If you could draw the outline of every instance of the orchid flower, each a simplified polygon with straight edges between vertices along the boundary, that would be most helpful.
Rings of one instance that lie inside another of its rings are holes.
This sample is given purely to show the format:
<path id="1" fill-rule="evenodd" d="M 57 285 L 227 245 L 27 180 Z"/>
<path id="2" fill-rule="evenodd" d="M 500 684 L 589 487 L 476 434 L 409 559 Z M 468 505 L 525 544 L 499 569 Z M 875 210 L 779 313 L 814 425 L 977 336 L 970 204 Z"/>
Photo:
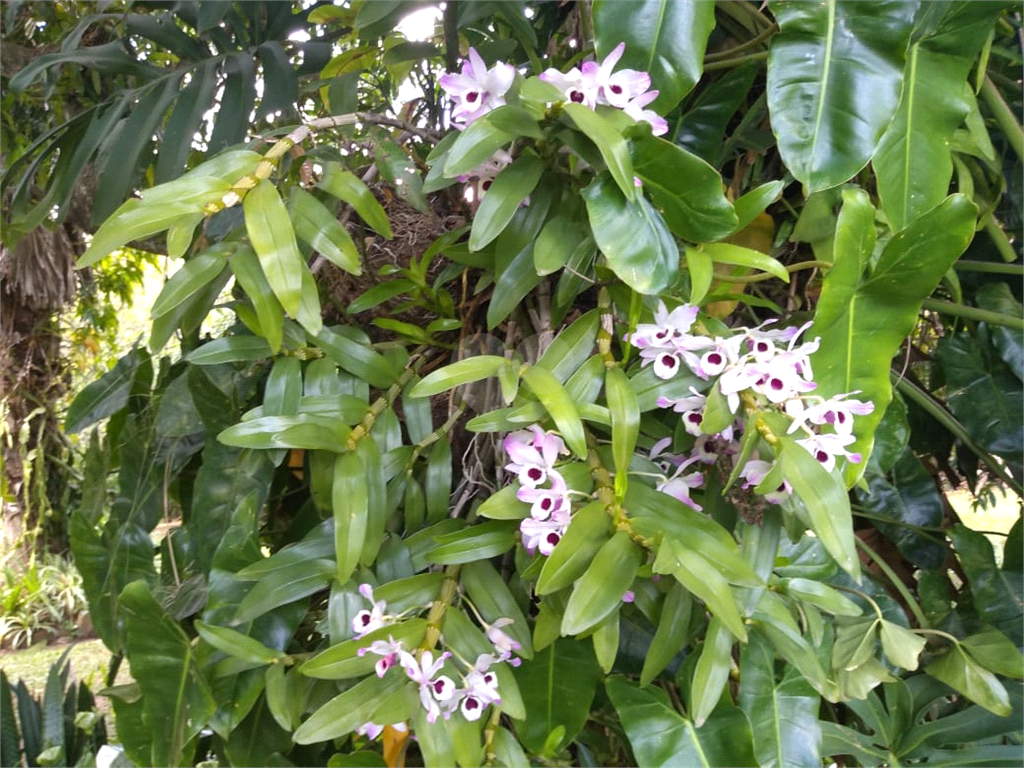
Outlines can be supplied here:
<path id="1" fill-rule="evenodd" d="M 670 477 L 665 479 L 656 486 L 658 490 L 671 496 L 693 508 L 699 511 L 703 508 L 690 498 L 690 490 L 703 484 L 703 474 L 699 472 L 684 474 L 684 470 L 698 460 L 694 456 L 679 464 L 674 474 Z"/>
<path id="2" fill-rule="evenodd" d="M 793 400 L 787 403 L 787 411 L 794 419 L 787 432 L 791 434 L 808 422 L 817 425 L 830 424 L 837 434 L 846 435 L 852 434 L 854 414 L 865 415 L 874 411 L 874 403 L 847 398 L 858 392 L 838 395 L 815 405 L 805 407 L 801 400 Z"/>
<path id="3" fill-rule="evenodd" d="M 389 668 L 395 665 L 398 659 L 400 653 L 404 650 L 401 641 L 395 641 L 390 634 L 387 641 L 381 640 L 375 641 L 367 647 L 358 649 L 357 655 L 361 657 L 368 653 L 373 653 L 383 657 L 375 663 L 375 670 L 378 677 L 382 678 Z"/>
<path id="4" fill-rule="evenodd" d="M 484 709 L 491 704 L 500 704 L 501 700 L 497 688 L 497 676 L 489 669 L 496 659 L 491 654 L 481 654 L 472 668 L 467 674 L 465 680 L 465 688 L 460 691 L 461 697 L 460 709 L 464 717 L 470 721 L 475 721 L 480 718 Z"/>
<path id="5" fill-rule="evenodd" d="M 532 425 L 529 429 L 510 433 L 503 442 L 503 446 L 510 460 L 504 469 L 516 473 L 521 484 L 535 489 L 545 482 L 559 455 L 569 453 L 564 443 L 558 435 L 546 432 L 537 425 Z"/>
<path id="6" fill-rule="evenodd" d="M 457 101 L 452 112 L 452 122 L 458 125 L 467 125 L 488 112 L 505 104 L 504 96 L 512 86 L 516 72 L 514 66 L 501 62 L 497 63 L 489 70 L 475 48 L 469 48 L 468 59 L 463 62 L 460 74 L 450 73 L 443 75 L 439 78 L 439 86 Z"/>
<path id="7" fill-rule="evenodd" d="M 548 520 L 540 521 L 530 517 L 523 520 L 520 526 L 524 546 L 531 555 L 538 549 L 542 555 L 549 556 L 560 541 L 566 530 L 570 521 L 570 516 L 568 510 L 560 509 L 553 512 Z"/>
<path id="8" fill-rule="evenodd" d="M 772 463 L 755 458 L 747 461 L 740 472 L 740 477 L 745 480 L 744 488 L 753 488 L 760 484 L 772 469 Z M 775 504 L 780 504 L 792 494 L 792 488 L 788 482 L 784 480 L 775 490 L 762 494 L 766 501 Z"/>
<path id="9" fill-rule="evenodd" d="M 359 638 L 393 622 L 394 618 L 385 613 L 386 605 L 385 601 L 374 601 L 373 590 L 370 584 L 364 583 L 359 586 L 359 593 L 373 605 L 371 611 L 363 610 L 356 614 L 351 625 L 356 637 Z"/>
<path id="10" fill-rule="evenodd" d="M 649 73 L 628 69 L 623 69 L 616 73 L 612 71 L 626 49 L 623 41 L 613 49 L 600 64 L 593 62 L 587 62 L 582 65 L 582 74 L 584 78 L 589 77 L 598 89 L 598 96 L 601 102 L 621 109 L 625 107 L 629 101 L 650 88 L 651 80 Z"/>
<path id="11" fill-rule="evenodd" d="M 807 438 L 795 440 L 802 446 L 823 465 L 826 470 L 830 472 L 834 469 L 837 456 L 843 456 L 853 463 L 859 463 L 862 459 L 861 454 L 848 452 L 845 447 L 857 441 L 853 434 L 824 434 L 822 435 L 813 435 Z"/>
<path id="12" fill-rule="evenodd" d="M 485 635 L 499 652 L 498 661 L 508 661 L 514 666 L 519 666 L 520 660 L 512 656 L 513 652 L 521 649 L 521 645 L 502 630 L 502 627 L 513 624 L 513 619 L 502 617 L 495 620 L 493 624 L 486 624 Z"/>
<path id="13" fill-rule="evenodd" d="M 400 662 L 408 677 L 419 685 L 419 693 L 421 704 L 427 712 L 427 721 L 433 723 L 441 712 L 438 702 L 450 699 L 455 693 L 455 685 L 449 677 L 438 674 L 445 661 L 451 654 L 444 651 L 435 662 L 431 651 L 423 651 L 418 661 L 413 655 L 405 651 L 400 651 Z"/>
<path id="14" fill-rule="evenodd" d="M 564 74 L 552 67 L 539 75 L 540 80 L 550 83 L 563 93 L 568 101 L 579 104 L 583 104 L 592 110 L 596 107 L 600 89 L 593 73 L 586 74 L 578 68 L 574 67 Z"/>
<path id="15" fill-rule="evenodd" d="M 643 109 L 658 97 L 660 91 L 650 90 L 636 96 L 623 107 L 623 111 L 637 122 L 648 122 L 652 127 L 652 135 L 661 136 L 668 132 L 669 128 L 667 121 L 653 110 Z"/>
<path id="16" fill-rule="evenodd" d="M 560 474 L 553 470 L 548 470 L 548 478 L 551 482 L 551 486 L 548 490 L 524 485 L 517 492 L 516 496 L 521 501 L 531 504 L 531 517 L 536 520 L 547 520 L 553 512 L 563 509 L 569 510 L 571 503 L 568 489 L 564 480 Z"/>

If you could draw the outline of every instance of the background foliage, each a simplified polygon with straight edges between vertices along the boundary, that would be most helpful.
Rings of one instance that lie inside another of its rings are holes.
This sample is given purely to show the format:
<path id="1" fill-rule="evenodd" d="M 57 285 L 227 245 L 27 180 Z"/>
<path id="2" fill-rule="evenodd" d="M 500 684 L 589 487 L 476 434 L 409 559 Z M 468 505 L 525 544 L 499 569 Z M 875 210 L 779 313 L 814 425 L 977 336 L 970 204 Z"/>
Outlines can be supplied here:
<path id="1" fill-rule="evenodd" d="M 423 3 L 103 3 L 5 83 L 5 120 L 29 114 L 47 129 L 29 135 L 14 121 L 3 178 L 6 247 L 67 222 L 83 175 L 98 178 L 82 268 L 133 242 L 184 258 L 154 305 L 150 337 L 76 397 L 63 422 L 67 434 L 90 433 L 68 529 L 94 624 L 118 665 L 127 658 L 135 683 L 111 689 L 121 742 L 135 764 L 398 764 L 478 764 L 801 765 L 842 764 L 1020 765 L 1021 519 L 999 543 L 962 525 L 944 495 L 952 487 L 997 485 L 1021 496 L 1022 454 L 1020 18 L 1008 4 L 982 2 L 771 2 L 597 3 L 450 2 L 427 41 L 405 40 L 396 23 Z M 768 419 L 749 441 L 775 456 L 799 500 L 781 507 L 732 491 L 709 469 L 700 513 L 653 490 L 655 441 L 692 442 L 656 398 L 685 396 L 697 377 L 661 381 L 618 339 L 650 320 L 659 298 L 700 304 L 708 334 L 777 317 L 823 339 L 813 365 L 822 396 L 856 391 L 876 404 L 854 433 L 865 460 L 828 474 Z M 498 668 L 502 700 L 479 721 L 426 719 L 410 682 L 375 675 L 353 634 L 364 582 L 404 620 L 388 629 L 427 650 L 441 641 L 470 660 L 490 647 L 483 631 L 503 616 L 523 663 Z M 574 455 L 564 472 L 582 498 L 565 537 L 550 557 L 527 554 L 516 531 L 529 510 L 505 485 L 499 436 L 537 422 L 558 430 Z M 661 139 L 613 108 L 586 109 L 534 76 L 605 56 L 624 40 L 623 66 L 649 71 L 669 132 Z M 504 106 L 452 131 L 438 79 L 472 48 L 488 63 L 511 61 L 520 72 Z M 460 180 L 505 147 L 515 161 L 470 199 Z M 225 301 L 237 321 L 216 338 L 201 336 L 202 320 Z M 5 25 L 40 19 L 36 5 L 9 4 Z M 367 721 L 412 729 L 386 728 L 378 742 L 354 732 Z M 149 533 L 167 517 L 181 520 L 155 549 Z M 73 110 L 48 94 L 82 92 Z M 47 28 L 68 24 L 56 3 Z M 174 337 L 182 355 L 161 354 Z"/>

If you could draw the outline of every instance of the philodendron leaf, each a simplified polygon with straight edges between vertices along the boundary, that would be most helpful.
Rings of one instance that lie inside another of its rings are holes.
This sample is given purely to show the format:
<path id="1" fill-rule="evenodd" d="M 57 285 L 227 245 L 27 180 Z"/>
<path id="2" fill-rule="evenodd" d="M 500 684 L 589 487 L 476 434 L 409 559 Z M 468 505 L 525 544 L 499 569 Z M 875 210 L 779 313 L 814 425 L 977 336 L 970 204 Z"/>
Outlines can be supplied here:
<path id="1" fill-rule="evenodd" d="M 644 294 L 658 294 L 675 283 L 679 268 L 679 252 L 675 241 L 658 211 L 642 196 L 632 201 L 624 197 L 609 174 L 602 174 L 583 190 L 588 215 L 594 238 L 612 270 L 633 289 Z"/>
<path id="2" fill-rule="evenodd" d="M 993 673 L 984 668 L 957 645 L 926 667 L 926 673 L 945 683 L 977 704 L 999 716 L 1008 717 L 1013 711 L 1006 690 Z"/>
<path id="3" fill-rule="evenodd" d="M 655 686 L 642 689 L 621 676 L 617 675 L 608 678 L 605 684 L 608 695 L 619 716 L 638 765 L 647 766 L 681 766 L 707 768 L 714 766 L 757 766 L 754 755 L 750 727 L 744 714 L 734 706 L 722 706 L 699 728 L 690 720 L 679 714 L 669 702 L 667 694 Z"/>
<path id="4" fill-rule="evenodd" d="M 858 439 L 848 450 L 869 455 L 875 429 L 893 396 L 889 372 L 892 358 L 915 324 L 921 305 L 973 238 L 977 209 L 964 195 L 954 194 L 888 240 L 873 268 L 865 270 L 874 247 L 874 213 L 866 193 L 856 190 L 843 193 L 844 204 L 837 224 L 834 252 L 835 265 L 826 275 L 810 335 L 821 337 L 819 349 L 810 357 L 818 386 L 815 394 L 828 398 L 843 393 L 858 392 L 857 399 L 874 402 L 874 412 L 856 418 L 853 431 Z M 848 463 L 843 474 L 848 487 L 854 483 L 863 471 L 864 463 Z"/>
<path id="5" fill-rule="evenodd" d="M 816 768 L 821 765 L 821 729 L 818 723 L 819 697 L 812 687 L 795 668 L 787 666 L 781 680 L 777 679 L 775 668 L 775 649 L 762 632 L 755 630 L 741 652 L 740 671 L 739 706 L 747 716 L 751 726 L 754 750 L 758 765 L 782 768 L 786 766 Z"/>
<path id="6" fill-rule="evenodd" d="M 556 754 L 573 740 L 583 727 L 587 719 L 601 672 L 589 642 L 561 638 L 536 653 L 532 660 L 523 662 L 514 672 L 527 714 L 526 720 L 515 728 L 523 745 L 532 752 L 542 752 L 551 734 L 561 729 L 561 735 L 551 747 L 550 753 Z"/>
<path id="7" fill-rule="evenodd" d="M 594 3 L 593 16 L 595 43 L 599 56 L 603 58 L 622 42 L 626 46 L 619 65 L 650 73 L 651 87 L 660 93 L 650 107 L 662 115 L 673 109 L 694 86 L 701 76 L 705 48 L 716 23 L 713 5 L 698 0 L 642 0 L 625 7 L 610 0 L 600 0 Z"/>
<path id="8" fill-rule="evenodd" d="M 1017 679 L 1024 678 L 1024 657 L 1016 646 L 1002 633 L 995 629 L 987 629 L 977 634 L 972 635 L 962 641 L 961 646 L 967 649 L 971 656 L 982 665 L 988 669 L 998 674 Z"/>
<path id="9" fill-rule="evenodd" d="M 880 141 L 872 161 L 881 205 L 894 231 L 899 231 L 911 221 L 941 202 L 948 192 L 953 170 L 950 141 L 953 132 L 961 125 L 972 107 L 964 86 L 979 52 L 991 32 L 994 20 L 1005 7 L 1001 2 L 936 5 L 929 3 L 920 7 L 906 61 L 899 107 Z"/>
<path id="10" fill-rule="evenodd" d="M 899 100 L 905 57 L 915 6 L 904 2 L 849 2 L 842 0 L 827 0 L 821 3 L 777 2 L 771 5 L 781 32 L 772 40 L 767 73 L 767 97 L 772 126 L 785 167 L 812 192 L 837 186 L 855 175 L 870 160 L 880 137 L 895 112 Z"/>
<path id="11" fill-rule="evenodd" d="M 650 135 L 633 142 L 633 161 L 634 169 L 654 203 L 662 213 L 665 222 L 674 234 L 687 241 L 705 243 L 727 236 L 737 228 L 738 222 L 736 211 L 723 192 L 722 178 L 714 168 L 702 159 L 671 142 Z M 681 178 L 688 179 L 685 185 L 678 184 Z"/>
<path id="12" fill-rule="evenodd" d="M 143 709 L 152 739 L 152 765 L 180 765 L 183 758 L 191 762 L 191 755 L 185 754 L 185 747 L 206 724 L 214 712 L 215 706 L 209 687 L 200 673 L 191 641 L 174 619 L 166 613 L 152 595 L 150 587 L 145 581 L 136 581 L 125 587 L 119 599 L 120 614 L 125 620 L 125 650 L 143 695 Z"/>

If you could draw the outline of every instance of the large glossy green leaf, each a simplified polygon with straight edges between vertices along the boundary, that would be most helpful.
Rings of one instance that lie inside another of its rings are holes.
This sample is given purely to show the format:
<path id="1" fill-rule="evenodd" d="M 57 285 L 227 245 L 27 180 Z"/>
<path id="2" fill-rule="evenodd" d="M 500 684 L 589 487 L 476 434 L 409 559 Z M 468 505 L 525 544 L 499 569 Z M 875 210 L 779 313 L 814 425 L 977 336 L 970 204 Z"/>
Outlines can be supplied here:
<path id="1" fill-rule="evenodd" d="M 445 158 L 444 175 L 450 178 L 468 174 L 491 157 L 495 151 L 511 142 L 515 136 L 489 122 L 485 116 L 476 120 L 460 133 Z"/>
<path id="2" fill-rule="evenodd" d="M 821 734 L 817 716 L 820 703 L 819 696 L 794 668 L 787 667 L 780 682 L 775 675 L 775 649 L 760 631 L 754 631 L 741 653 L 740 670 L 739 704 L 751 724 L 754 749 L 758 764 L 767 768 L 818 768 L 821 764 L 820 744 Z"/>
<path id="3" fill-rule="evenodd" d="M 658 675 L 684 647 L 688 639 L 688 631 L 692 613 L 693 601 L 691 595 L 679 582 L 675 582 L 671 586 L 664 600 L 656 631 L 645 656 L 639 684 L 644 688 Z"/>
<path id="4" fill-rule="evenodd" d="M 393 673 L 382 678 L 372 675 L 332 699 L 321 707 L 295 731 L 293 738 L 297 744 L 312 744 L 342 737 L 346 735 L 362 724 L 369 721 L 376 710 L 386 698 L 400 688 L 407 680 L 404 676 Z"/>
<path id="5" fill-rule="evenodd" d="M 644 0 L 625 7 L 611 0 L 599 0 L 594 3 L 593 17 L 595 41 L 599 57 L 606 57 L 621 41 L 627 44 L 619 66 L 647 72 L 651 75 L 651 88 L 660 92 L 651 108 L 662 114 L 670 112 L 694 86 L 701 76 L 704 54 L 708 39 L 715 25 L 713 5 L 699 0 Z"/>
<path id="6" fill-rule="evenodd" d="M 623 677 L 616 675 L 606 679 L 606 690 L 620 718 L 638 766 L 690 766 L 704 768 L 723 766 L 757 766 L 753 752 L 750 727 L 741 710 L 731 706 L 724 706 L 715 712 L 702 727 L 697 728 L 692 721 L 680 715 L 671 705 L 666 694 L 656 687 L 640 688 Z"/>
<path id="7" fill-rule="evenodd" d="M 388 625 L 358 638 L 354 638 L 330 647 L 303 664 L 299 669 L 302 675 L 315 678 L 338 680 L 356 677 L 371 673 L 379 657 L 368 654 L 359 655 L 359 650 L 378 640 L 388 640 L 389 637 L 405 643 L 407 647 L 414 647 L 422 641 L 427 628 L 426 620 L 414 618 L 398 623 Z"/>
<path id="8" fill-rule="evenodd" d="M 335 523 L 335 551 L 337 567 L 336 579 L 339 584 L 345 584 L 357 567 L 367 532 L 369 496 L 365 465 L 361 457 L 355 452 L 346 452 L 338 455 L 335 463 L 333 477 L 332 504 Z"/>
<path id="9" fill-rule="evenodd" d="M 252 302 L 255 310 L 261 332 L 272 352 L 276 354 L 280 349 L 283 338 L 284 311 L 265 276 L 255 253 L 250 246 L 238 249 L 229 259 L 229 264 L 237 282 Z"/>
<path id="10" fill-rule="evenodd" d="M 599 550 L 589 568 L 575 584 L 564 613 L 561 628 L 563 635 L 576 635 L 599 623 L 621 604 L 622 597 L 632 584 L 640 563 L 640 550 L 630 539 L 627 531 L 618 531 Z"/>
<path id="11" fill-rule="evenodd" d="M 585 458 L 587 454 L 586 439 L 582 423 L 574 402 L 568 396 L 563 386 L 551 372 L 538 366 L 530 366 L 523 375 L 523 382 L 540 401 L 554 421 L 567 446 L 580 458 Z"/>
<path id="12" fill-rule="evenodd" d="M 875 523 L 879 530 L 896 544 L 900 551 L 911 562 L 924 569 L 940 568 L 946 556 L 947 547 L 914 527 L 932 528 L 940 526 L 944 515 L 943 498 L 931 475 L 912 451 L 906 451 L 892 468 L 892 483 L 883 475 L 876 473 L 866 474 L 868 489 L 866 493 L 856 492 L 861 505 L 879 518 Z"/>
<path id="13" fill-rule="evenodd" d="M 989 361 L 975 334 L 964 331 L 946 336 L 939 340 L 936 353 L 946 379 L 946 395 L 949 409 L 965 427 L 969 435 L 984 449 L 1020 463 L 1024 447 L 1024 402 L 1021 397 L 1021 382 L 998 361 Z"/>
<path id="14" fill-rule="evenodd" d="M 507 226 L 523 201 L 528 197 L 537 184 L 545 167 L 543 161 L 531 154 L 524 154 L 518 158 L 495 178 L 481 201 L 474 217 L 469 242 L 470 251 L 480 250 L 496 238 Z"/>
<path id="15" fill-rule="evenodd" d="M 781 31 L 772 41 L 768 64 L 767 95 L 772 126 L 783 160 L 790 171 L 811 192 L 834 187 L 848 180 L 867 164 L 896 109 L 899 99 L 906 51 L 915 5 L 903 2 L 855 2 L 848 0 L 828 0 L 819 3 L 777 2 L 771 4 Z"/>
<path id="16" fill-rule="evenodd" d="M 241 422 L 221 432 L 216 438 L 224 444 L 241 448 L 270 449 L 288 448 L 317 449 L 336 451 L 343 447 L 351 431 L 347 425 L 335 416 L 311 414 L 300 414 L 292 416 L 265 416 Z"/>
<path id="17" fill-rule="evenodd" d="M 148 357 L 143 349 L 134 348 L 118 360 L 114 367 L 95 381 L 89 384 L 77 394 L 68 409 L 65 417 L 64 430 L 67 434 L 73 434 L 121 410 L 127 403 L 137 369 Z"/>
<path id="18" fill-rule="evenodd" d="M 713 617 L 710 621 L 700 655 L 696 665 L 691 683 L 690 698 L 691 714 L 696 727 L 701 727 L 715 708 L 721 698 L 727 682 L 732 664 L 733 635 L 717 617 Z"/>
<path id="19" fill-rule="evenodd" d="M 640 422 L 640 412 L 636 396 L 624 372 L 618 366 L 607 370 L 605 383 L 609 409 L 612 423 L 612 445 L 615 470 L 615 485 L 617 495 L 621 497 L 627 488 L 627 476 L 628 468 L 634 452 L 639 434 Z"/>
<path id="20" fill-rule="evenodd" d="M 236 625 L 250 621 L 266 614 L 279 606 L 294 602 L 325 588 L 331 582 L 335 569 L 335 564 L 332 560 L 319 559 L 298 562 L 280 568 L 264 576 L 257 582 L 240 603 L 232 623 Z"/>
<path id="21" fill-rule="evenodd" d="M 602 174 L 583 190 L 594 238 L 613 271 L 634 290 L 646 294 L 659 294 L 675 282 L 679 266 L 679 252 L 675 241 L 657 210 L 642 197 L 632 202 L 622 195 L 609 174 Z"/>
<path id="22" fill-rule="evenodd" d="M 994 674 L 983 667 L 957 645 L 926 667 L 926 673 L 940 680 L 987 710 L 997 715 L 1007 717 L 1013 712 L 1006 689 Z"/>
<path id="23" fill-rule="evenodd" d="M 780 458 L 784 478 L 789 482 L 807 510 L 810 525 L 827 550 L 842 568 L 856 578 L 859 576 L 859 561 L 854 540 L 852 515 L 848 495 L 837 471 L 828 472 L 821 463 L 802 446 L 792 440 L 784 438 Z"/>
<path id="24" fill-rule="evenodd" d="M 869 454 L 874 431 L 893 395 L 888 372 L 892 358 L 915 323 L 922 300 L 928 296 L 972 239 L 977 208 L 963 195 L 953 195 L 890 239 L 872 269 L 865 275 L 865 267 L 873 246 L 873 213 L 866 195 L 860 191 L 844 193 L 844 205 L 837 228 L 834 253 L 835 265 L 826 276 L 810 334 L 821 337 L 820 348 L 811 358 L 818 387 L 816 394 L 827 397 L 859 390 L 859 399 L 873 401 L 875 412 L 857 417 L 853 429 L 859 440 L 849 449 Z M 863 463 L 849 465 L 844 476 L 850 486 L 863 470 Z"/>
<path id="25" fill-rule="evenodd" d="M 598 149 L 610 174 L 626 199 L 632 202 L 638 197 L 633 175 L 633 167 L 626 141 L 612 123 L 585 105 L 565 102 L 563 109 L 576 125 L 594 144 Z"/>
<path id="26" fill-rule="evenodd" d="M 328 209 L 314 196 L 298 187 L 294 187 L 291 192 L 290 209 L 296 234 L 301 239 L 338 267 L 354 275 L 360 275 L 362 271 L 359 252 L 348 232 Z"/>
<path id="27" fill-rule="evenodd" d="M 337 163 L 330 162 L 325 164 L 323 179 L 318 183 L 320 187 L 353 207 L 362 219 L 372 228 L 387 239 L 391 239 L 393 235 L 390 223 L 384 210 L 365 184 L 353 174 L 345 170 Z"/>
<path id="28" fill-rule="evenodd" d="M 136 581 L 126 586 L 119 597 L 120 611 L 125 621 L 125 649 L 134 677 L 142 690 L 144 716 L 152 737 L 152 765 L 178 765 L 183 758 L 191 762 L 191 756 L 185 753 L 186 746 L 206 724 L 216 707 L 209 688 L 198 669 L 194 649 L 189 638 L 153 597 L 145 581 Z"/>
<path id="29" fill-rule="evenodd" d="M 880 141 L 872 163 L 876 174 L 881 207 L 894 231 L 899 231 L 911 221 L 940 203 L 947 194 L 953 169 L 949 140 L 971 109 L 964 92 L 967 76 L 998 15 L 1004 7 L 1002 3 L 951 2 L 938 4 L 922 3 L 915 19 L 913 38 L 908 52 L 899 107 Z"/>
<path id="30" fill-rule="evenodd" d="M 738 220 L 733 206 L 724 196 L 722 179 L 718 172 L 703 159 L 664 139 L 650 136 L 634 140 L 632 150 L 634 170 L 673 233 L 684 240 L 701 243 L 717 240 L 728 235 L 737 228 Z M 686 184 L 680 184 L 680 179 L 687 179 Z"/>
<path id="31" fill-rule="evenodd" d="M 590 711 L 601 672 L 589 641 L 561 638 L 536 653 L 532 660 L 523 662 L 514 672 L 527 713 L 525 721 L 517 726 L 517 733 L 522 744 L 535 754 L 542 751 L 551 733 L 560 727 L 564 730 L 561 737 L 552 748 L 557 753 L 572 741 L 584 726 Z"/>
<path id="32" fill-rule="evenodd" d="M 247 193 L 243 201 L 247 232 L 265 275 L 276 296 L 287 313 L 294 317 L 298 312 L 302 296 L 302 273 L 309 270 L 298 249 L 292 222 L 275 186 L 269 180 L 264 180 Z"/>
<path id="33" fill-rule="evenodd" d="M 1021 625 L 1021 619 L 1024 614 L 1024 576 L 1021 572 L 997 568 L 992 545 L 984 535 L 958 524 L 947 532 L 970 584 L 974 604 L 983 620 L 1005 634 L 1019 647 L 1024 641 L 1024 630 Z"/>
<path id="34" fill-rule="evenodd" d="M 383 388 L 390 386 L 400 375 L 400 370 L 389 360 L 365 344 L 354 340 L 339 330 L 325 327 L 314 336 L 318 346 L 322 348 L 327 356 L 343 369 L 373 386 Z"/>
<path id="35" fill-rule="evenodd" d="M 568 586 L 585 572 L 602 546 L 610 537 L 609 531 L 610 523 L 604 505 L 595 500 L 576 512 L 565 534 L 545 561 L 536 585 L 537 593 L 541 595 L 550 594 Z"/>

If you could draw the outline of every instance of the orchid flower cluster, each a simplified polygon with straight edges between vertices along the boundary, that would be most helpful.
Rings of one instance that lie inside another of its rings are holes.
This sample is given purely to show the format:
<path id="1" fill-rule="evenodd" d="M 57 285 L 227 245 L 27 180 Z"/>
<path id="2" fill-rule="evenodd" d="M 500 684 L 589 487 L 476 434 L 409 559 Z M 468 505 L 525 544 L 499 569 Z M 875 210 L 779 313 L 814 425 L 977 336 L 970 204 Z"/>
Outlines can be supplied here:
<path id="1" fill-rule="evenodd" d="M 574 67 L 564 74 L 552 67 L 539 75 L 540 79 L 553 85 L 564 94 L 567 101 L 584 105 L 592 109 L 602 105 L 620 109 L 636 121 L 649 123 L 655 136 L 666 134 L 669 126 L 663 117 L 646 107 L 658 97 L 660 91 L 650 90 L 651 80 L 649 73 L 628 69 L 612 72 L 625 51 L 625 43 L 621 43 L 601 62 L 585 61 L 580 68 Z M 512 65 L 499 61 L 489 69 L 475 48 L 470 48 L 459 73 L 449 73 L 439 77 L 439 85 L 453 100 L 451 120 L 453 126 L 461 130 L 490 111 L 506 104 L 506 97 L 514 82 L 516 71 Z M 460 183 L 475 178 L 476 199 L 480 198 L 500 172 L 513 161 L 507 151 L 499 149 L 486 161 L 468 173 L 458 176 Z"/>
<path id="2" fill-rule="evenodd" d="M 731 413 L 737 413 L 743 392 L 753 393 L 763 405 L 779 409 L 792 419 L 787 434 L 802 431 L 804 436 L 796 440 L 830 472 L 840 456 L 857 464 L 863 457 L 846 449 L 857 440 L 852 432 L 854 416 L 872 413 L 874 404 L 851 398 L 856 391 L 826 399 L 809 393 L 816 389 L 809 357 L 817 350 L 821 339 L 799 342 L 810 323 L 798 328 L 765 329 L 773 320 L 754 328 L 740 328 L 730 337 L 693 335 L 689 332 L 697 317 L 698 307 L 684 304 L 669 312 L 661 302 L 652 324 L 641 324 L 627 340 L 638 349 L 644 366 L 652 364 L 656 377 L 665 380 L 673 379 L 684 366 L 704 380 L 715 379 Z M 690 456 L 667 456 L 660 454 L 671 440 L 659 442 L 652 451 L 652 460 L 661 461 L 673 471 L 658 488 L 697 509 L 701 508 L 689 498 L 689 490 L 703 484 L 701 472 L 686 472 L 693 464 L 714 464 L 722 453 L 736 456 L 740 451 L 741 422 L 736 422 L 714 435 L 702 434 L 702 423 L 707 397 L 691 387 L 691 394 L 680 398 L 660 397 L 657 405 L 679 412 L 685 430 L 697 438 Z M 755 453 L 739 471 L 746 488 L 755 488 L 767 476 L 773 465 Z M 785 481 L 777 488 L 763 495 L 768 502 L 781 503 L 792 491 Z"/>
<path id="3" fill-rule="evenodd" d="M 387 640 L 376 640 L 356 652 L 361 657 L 371 653 L 380 657 L 374 665 L 377 676 L 381 678 L 394 666 L 400 666 L 407 677 L 418 685 L 420 702 L 426 711 L 428 722 L 434 723 L 439 715 L 448 720 L 454 712 L 460 711 L 467 720 L 477 721 L 489 705 L 501 703 L 494 665 L 505 662 L 517 667 L 521 661 L 512 654 L 522 646 L 501 629 L 512 623 L 512 619 L 503 617 L 489 624 L 481 619 L 486 636 L 494 647 L 494 653 L 480 654 L 472 664 L 451 651 L 445 651 L 436 656 L 432 650 L 423 650 L 417 655 L 414 650 L 407 649 L 404 642 L 389 635 Z M 397 623 L 403 616 L 388 614 L 386 602 L 374 599 L 372 585 L 363 583 L 358 590 L 372 607 L 358 612 L 351 623 L 357 640 L 383 627 Z M 373 740 L 382 732 L 383 726 L 369 722 L 359 727 L 358 732 Z M 460 661 L 466 669 L 465 673 L 454 669 L 462 681 L 458 686 L 448 673 L 455 666 L 449 659 Z"/>
<path id="4" fill-rule="evenodd" d="M 531 505 L 530 515 L 521 522 L 520 529 L 524 545 L 531 555 L 537 549 L 545 556 L 550 555 L 565 533 L 571 518 L 571 505 L 570 492 L 564 479 L 554 466 L 560 456 L 569 453 L 562 439 L 556 433 L 546 432 L 536 423 L 527 429 L 510 433 L 502 444 L 510 461 L 504 469 L 516 475 L 521 485 L 516 494 L 518 499 Z"/>
<path id="5" fill-rule="evenodd" d="M 637 122 L 648 122 L 652 127 L 652 134 L 659 136 L 668 132 L 668 125 L 664 118 L 646 107 L 658 97 L 660 91 L 650 90 L 651 80 L 649 73 L 630 69 L 623 69 L 617 72 L 612 72 L 625 51 L 625 43 L 619 43 L 600 64 L 592 61 L 584 62 L 581 68 L 574 67 L 564 74 L 551 67 L 540 75 L 540 79 L 550 83 L 560 90 L 570 102 L 585 105 L 592 109 L 602 105 L 619 108 Z"/>

